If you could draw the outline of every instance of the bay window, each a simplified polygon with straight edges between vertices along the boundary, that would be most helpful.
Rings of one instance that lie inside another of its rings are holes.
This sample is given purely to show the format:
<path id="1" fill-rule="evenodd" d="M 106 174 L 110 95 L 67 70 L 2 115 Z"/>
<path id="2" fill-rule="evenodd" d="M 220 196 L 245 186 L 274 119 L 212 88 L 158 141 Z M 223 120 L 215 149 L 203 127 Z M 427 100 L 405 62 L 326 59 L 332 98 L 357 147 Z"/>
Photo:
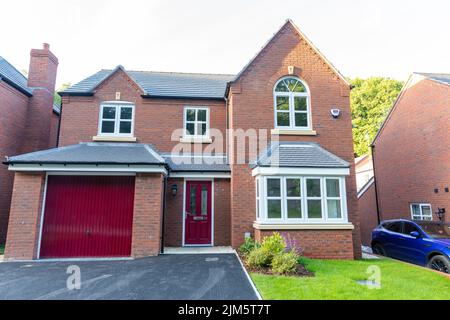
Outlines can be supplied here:
<path id="1" fill-rule="evenodd" d="M 260 176 L 256 178 L 256 185 L 257 221 L 261 223 L 297 224 L 306 223 L 347 223 L 347 214 L 345 184 L 345 177 L 313 177 L 291 176 Z"/>

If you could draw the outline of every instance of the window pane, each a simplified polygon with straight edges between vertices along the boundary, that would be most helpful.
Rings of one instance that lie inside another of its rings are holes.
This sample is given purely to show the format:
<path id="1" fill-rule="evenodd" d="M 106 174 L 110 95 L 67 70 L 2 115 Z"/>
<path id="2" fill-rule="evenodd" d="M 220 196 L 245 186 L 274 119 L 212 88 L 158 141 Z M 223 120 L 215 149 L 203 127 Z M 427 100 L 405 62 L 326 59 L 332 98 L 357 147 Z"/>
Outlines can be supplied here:
<path id="1" fill-rule="evenodd" d="M 290 126 L 290 120 L 289 113 L 285 112 L 277 112 L 277 126 Z"/>
<path id="2" fill-rule="evenodd" d="M 288 78 L 284 80 L 285 83 L 289 89 L 289 91 L 293 92 L 295 88 L 299 82 L 297 79 L 293 78 Z"/>
<path id="3" fill-rule="evenodd" d="M 132 119 L 132 108 L 128 107 L 122 107 L 121 109 L 121 113 L 120 118 L 123 119 Z"/>
<path id="4" fill-rule="evenodd" d="M 195 185 L 191 185 L 190 190 L 190 213 L 194 215 L 197 213 L 196 202 L 197 187 Z"/>
<path id="5" fill-rule="evenodd" d="M 298 219 L 302 217 L 301 212 L 301 200 L 287 200 L 288 219 L 289 218 L 298 218 Z"/>
<path id="6" fill-rule="evenodd" d="M 197 135 L 205 135 L 206 133 L 206 124 L 198 123 L 197 126 Z"/>
<path id="7" fill-rule="evenodd" d="M 113 121 L 102 121 L 102 125 L 101 132 L 104 133 L 114 133 L 115 122 Z"/>
<path id="8" fill-rule="evenodd" d="M 402 223 L 400 222 L 396 222 L 389 224 L 387 227 L 388 230 L 393 232 L 400 233 L 401 233 L 402 225 Z"/>
<path id="9" fill-rule="evenodd" d="M 276 98 L 276 102 L 277 110 L 283 110 L 288 111 L 289 109 L 289 97 L 285 96 L 277 96 Z"/>
<path id="10" fill-rule="evenodd" d="M 319 197 L 321 196 L 320 183 L 320 179 L 307 179 L 307 196 L 310 197 Z"/>
<path id="11" fill-rule="evenodd" d="M 300 197 L 300 179 L 286 179 L 286 184 L 287 196 L 290 197 Z"/>
<path id="12" fill-rule="evenodd" d="M 296 111 L 306 111 L 307 109 L 307 102 L 306 97 L 294 97 L 294 107 Z"/>
<path id="13" fill-rule="evenodd" d="M 267 179 L 267 196 L 270 197 L 280 197 L 280 179 Z"/>
<path id="14" fill-rule="evenodd" d="M 327 197 L 340 197 L 339 180 L 340 179 L 326 179 Z"/>
<path id="15" fill-rule="evenodd" d="M 321 204 L 321 200 L 309 200 L 307 201 L 308 207 L 308 217 L 311 218 L 322 218 L 322 211 Z"/>
<path id="16" fill-rule="evenodd" d="M 114 107 L 103 107 L 102 118 L 105 119 L 115 119 L 116 115 L 116 108 Z"/>
<path id="17" fill-rule="evenodd" d="M 421 233 L 416 227 L 414 224 L 405 222 L 404 224 L 403 233 L 403 234 L 410 235 L 410 233 L 415 231 L 420 233 Z"/>
<path id="18" fill-rule="evenodd" d="M 415 215 L 420 215 L 420 206 L 416 204 L 413 204 L 412 207 L 412 214 Z"/>
<path id="19" fill-rule="evenodd" d="M 256 182 L 256 195 L 259 199 L 259 179 L 257 179 Z"/>
<path id="20" fill-rule="evenodd" d="M 186 112 L 186 120 L 189 121 L 195 121 L 195 109 L 187 109 Z"/>
<path id="21" fill-rule="evenodd" d="M 431 207 L 429 206 L 422 206 L 422 215 L 427 216 L 431 216 Z"/>
<path id="22" fill-rule="evenodd" d="M 307 93 L 306 88 L 300 81 L 298 81 L 296 86 L 293 91 L 294 92 L 300 92 L 305 93 L 306 91 Z"/>
<path id="23" fill-rule="evenodd" d="M 119 133 L 126 134 L 131 134 L 131 121 L 121 121 L 120 124 Z"/>
<path id="24" fill-rule="evenodd" d="M 328 216 L 329 218 L 334 219 L 340 219 L 341 217 L 341 204 L 340 200 L 328 200 L 327 202 Z"/>
<path id="25" fill-rule="evenodd" d="M 206 121 L 206 117 L 207 111 L 205 110 L 198 110 L 197 113 L 197 120 L 200 121 Z"/>
<path id="26" fill-rule="evenodd" d="M 308 120 L 307 113 L 295 113 L 295 126 L 300 127 L 307 127 L 308 125 Z"/>
<path id="27" fill-rule="evenodd" d="M 268 200 L 268 218 L 271 219 L 281 218 L 281 200 Z"/>
<path id="28" fill-rule="evenodd" d="M 202 186 L 201 201 L 201 215 L 207 215 L 207 188 L 206 186 Z"/>
<path id="29" fill-rule="evenodd" d="M 280 81 L 275 89 L 276 92 L 289 92 L 289 90 L 285 84 L 284 81 Z"/>
<path id="30" fill-rule="evenodd" d="M 187 123 L 186 126 L 187 135 L 193 135 L 195 134 L 194 129 L 194 124 L 192 123 Z"/>

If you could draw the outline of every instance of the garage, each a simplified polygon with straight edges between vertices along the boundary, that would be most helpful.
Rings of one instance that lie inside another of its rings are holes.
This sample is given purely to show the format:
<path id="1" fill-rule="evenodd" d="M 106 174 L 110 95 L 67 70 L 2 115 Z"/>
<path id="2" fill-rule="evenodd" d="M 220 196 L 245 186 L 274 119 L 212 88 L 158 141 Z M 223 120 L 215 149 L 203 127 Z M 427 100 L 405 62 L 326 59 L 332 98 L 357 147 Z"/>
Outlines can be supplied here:
<path id="1" fill-rule="evenodd" d="M 68 175 L 47 175 L 43 223 L 41 233 L 39 258 L 126 257 L 131 256 L 135 176 L 90 176 Z"/>

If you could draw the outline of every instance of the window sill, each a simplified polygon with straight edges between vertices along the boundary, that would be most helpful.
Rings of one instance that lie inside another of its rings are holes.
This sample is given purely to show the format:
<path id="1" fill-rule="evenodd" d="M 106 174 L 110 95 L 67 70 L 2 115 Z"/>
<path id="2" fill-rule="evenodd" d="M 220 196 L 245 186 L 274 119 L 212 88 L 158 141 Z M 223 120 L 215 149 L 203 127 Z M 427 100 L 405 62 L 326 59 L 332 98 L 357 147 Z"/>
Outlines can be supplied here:
<path id="1" fill-rule="evenodd" d="M 94 141 L 101 141 L 120 142 L 136 142 L 138 138 L 134 137 L 130 137 L 112 136 L 95 136 L 91 138 Z"/>
<path id="2" fill-rule="evenodd" d="M 183 143 L 197 143 L 208 144 L 212 143 L 212 139 L 208 137 L 182 137 L 181 139 L 180 137 L 180 142 Z"/>
<path id="3" fill-rule="evenodd" d="M 320 224 L 321 223 L 309 224 L 283 224 L 265 223 L 255 222 L 253 225 L 254 228 L 260 230 L 353 230 L 355 226 L 351 223 L 338 223 L 330 224 L 332 223 L 324 224 L 326 223 Z"/>
<path id="4" fill-rule="evenodd" d="M 272 135 L 301 135 L 312 136 L 316 136 L 317 134 L 315 130 L 311 130 L 291 129 L 272 129 L 271 132 Z"/>

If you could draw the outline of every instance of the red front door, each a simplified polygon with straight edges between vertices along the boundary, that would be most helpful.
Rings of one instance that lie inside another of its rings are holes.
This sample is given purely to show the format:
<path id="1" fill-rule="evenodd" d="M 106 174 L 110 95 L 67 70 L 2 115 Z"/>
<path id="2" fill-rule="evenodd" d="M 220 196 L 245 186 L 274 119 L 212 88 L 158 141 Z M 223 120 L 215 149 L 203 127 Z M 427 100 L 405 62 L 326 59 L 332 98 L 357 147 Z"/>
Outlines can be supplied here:
<path id="1" fill-rule="evenodd" d="M 43 225 L 41 239 L 40 258 L 103 257 L 123 257 L 131 255 L 131 248 L 134 196 L 135 177 L 131 176 L 52 176 L 48 176 Z"/>
<path id="2" fill-rule="evenodd" d="M 212 188 L 212 181 L 186 181 L 185 226 L 185 245 L 212 245 L 212 229 L 211 231 L 212 223 L 211 210 Z"/>

